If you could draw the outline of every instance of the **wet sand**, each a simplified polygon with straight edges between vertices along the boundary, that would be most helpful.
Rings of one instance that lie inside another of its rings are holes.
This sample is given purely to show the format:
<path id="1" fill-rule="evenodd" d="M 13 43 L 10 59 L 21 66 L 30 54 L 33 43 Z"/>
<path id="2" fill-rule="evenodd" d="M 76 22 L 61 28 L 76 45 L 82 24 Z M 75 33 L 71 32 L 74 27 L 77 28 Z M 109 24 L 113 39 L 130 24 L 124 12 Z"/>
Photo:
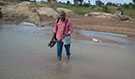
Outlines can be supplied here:
<path id="1" fill-rule="evenodd" d="M 81 39 L 72 39 L 72 47 L 71 49 L 72 53 L 72 57 L 71 59 L 67 64 L 64 56 L 65 55 L 65 51 L 63 49 L 63 63 L 61 64 L 57 64 L 56 59 L 56 48 L 51 49 L 47 47 L 51 34 L 49 33 L 51 32 L 50 28 L 40 28 L 23 25 L 18 25 L 17 27 L 14 25 L 5 25 L 0 27 L 0 79 L 135 79 L 135 41 L 125 39 L 128 44 L 110 43 L 101 42 L 97 43 L 92 41 Z"/>

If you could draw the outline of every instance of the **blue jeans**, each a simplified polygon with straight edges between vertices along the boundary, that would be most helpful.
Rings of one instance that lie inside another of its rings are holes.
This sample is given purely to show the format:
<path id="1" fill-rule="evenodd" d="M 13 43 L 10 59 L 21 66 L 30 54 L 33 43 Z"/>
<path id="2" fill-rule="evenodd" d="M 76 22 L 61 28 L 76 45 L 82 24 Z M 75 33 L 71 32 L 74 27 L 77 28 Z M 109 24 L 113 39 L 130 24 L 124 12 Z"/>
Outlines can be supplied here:
<path id="1" fill-rule="evenodd" d="M 57 41 L 57 58 L 60 62 L 62 58 L 63 43 L 62 41 Z M 64 45 L 66 51 L 66 55 L 69 56 L 70 56 L 70 44 L 66 45 Z"/>

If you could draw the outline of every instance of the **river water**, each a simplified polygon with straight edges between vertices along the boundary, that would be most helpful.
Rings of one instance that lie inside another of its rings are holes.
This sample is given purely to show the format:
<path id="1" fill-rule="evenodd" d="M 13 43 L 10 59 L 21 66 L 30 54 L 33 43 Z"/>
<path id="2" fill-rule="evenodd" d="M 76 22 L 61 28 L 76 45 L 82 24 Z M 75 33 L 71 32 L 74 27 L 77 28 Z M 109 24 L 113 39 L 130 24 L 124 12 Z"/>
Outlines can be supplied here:
<path id="1" fill-rule="evenodd" d="M 121 35 L 106 33 L 97 32 L 89 31 L 79 30 L 80 34 L 89 37 L 89 35 L 95 38 L 97 38 L 102 41 L 101 42 L 95 42 L 88 40 L 79 39 L 73 38 L 72 41 L 72 45 L 71 49 L 72 57 L 70 61 L 66 63 L 65 52 L 63 49 L 63 59 L 62 64 L 58 64 L 56 60 L 56 48 L 48 48 L 48 42 L 52 35 L 51 31 L 51 27 L 44 27 L 40 28 L 33 25 L 22 24 L 18 25 L 9 25 L 5 24 L 7 25 L 0 25 L 0 79 L 135 79 L 135 41 L 131 40 L 128 39 L 125 35 Z M 103 39 L 107 40 L 116 41 L 114 42 L 106 42 L 104 41 L 102 42 Z"/>

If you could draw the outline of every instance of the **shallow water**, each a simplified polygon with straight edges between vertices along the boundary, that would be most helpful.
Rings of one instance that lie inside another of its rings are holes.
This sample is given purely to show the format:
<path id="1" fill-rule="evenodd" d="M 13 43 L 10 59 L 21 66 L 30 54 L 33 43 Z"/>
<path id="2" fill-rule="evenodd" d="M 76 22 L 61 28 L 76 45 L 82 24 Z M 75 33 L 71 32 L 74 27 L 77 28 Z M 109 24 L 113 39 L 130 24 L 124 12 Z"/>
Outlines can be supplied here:
<path id="1" fill-rule="evenodd" d="M 113 35 L 113 36 L 100 33 L 96 32 L 95 37 L 101 36 L 103 35 L 105 39 L 110 39 L 117 41 L 122 41 L 122 44 L 102 43 L 104 42 L 98 43 L 96 43 L 92 41 L 86 40 L 80 40 L 72 39 L 72 42 L 73 41 L 71 50 L 72 52 L 72 56 L 71 60 L 67 64 L 65 57 L 63 56 L 63 61 L 61 65 L 56 62 L 56 52 L 55 47 L 51 49 L 47 47 L 49 40 L 52 34 L 51 33 L 51 27 L 39 28 L 35 26 L 31 26 L 20 24 L 22 25 L 1 25 L 0 28 L 0 79 L 135 79 L 135 42 L 126 38 L 121 37 Z M 65 54 L 63 49 L 63 55 L 64 55 Z M 90 32 L 91 35 L 94 32 Z M 90 33 L 85 33 L 85 34 L 89 34 Z"/>
<path id="2" fill-rule="evenodd" d="M 129 39 L 127 35 L 122 34 L 108 33 L 104 32 L 100 32 L 90 31 L 80 30 L 80 32 L 79 30 L 80 34 L 88 37 L 95 38 L 98 40 L 100 40 L 102 43 L 102 41 L 106 43 L 115 43 L 121 45 L 127 45 L 132 46 L 130 45 L 135 45 L 135 42 L 133 40 Z M 108 40 L 109 40 L 109 41 L 108 42 Z"/>

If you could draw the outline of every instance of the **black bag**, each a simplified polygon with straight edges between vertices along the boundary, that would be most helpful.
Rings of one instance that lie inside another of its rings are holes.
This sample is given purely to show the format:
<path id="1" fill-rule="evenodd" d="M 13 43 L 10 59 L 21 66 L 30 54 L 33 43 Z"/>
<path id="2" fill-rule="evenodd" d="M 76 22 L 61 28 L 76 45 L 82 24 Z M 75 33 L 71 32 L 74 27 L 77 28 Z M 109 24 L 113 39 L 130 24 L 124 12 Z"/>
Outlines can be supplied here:
<path id="1" fill-rule="evenodd" d="M 48 45 L 48 47 L 52 48 L 53 47 L 54 47 L 57 41 L 56 37 L 56 33 L 55 32 L 51 40 Z M 58 18 L 57 21 L 58 24 L 60 18 Z"/>
<path id="2" fill-rule="evenodd" d="M 55 39 L 51 40 L 49 44 L 48 43 L 48 47 L 52 48 L 53 46 L 54 48 L 55 43 L 56 45 L 57 40 L 53 40 Z"/>

